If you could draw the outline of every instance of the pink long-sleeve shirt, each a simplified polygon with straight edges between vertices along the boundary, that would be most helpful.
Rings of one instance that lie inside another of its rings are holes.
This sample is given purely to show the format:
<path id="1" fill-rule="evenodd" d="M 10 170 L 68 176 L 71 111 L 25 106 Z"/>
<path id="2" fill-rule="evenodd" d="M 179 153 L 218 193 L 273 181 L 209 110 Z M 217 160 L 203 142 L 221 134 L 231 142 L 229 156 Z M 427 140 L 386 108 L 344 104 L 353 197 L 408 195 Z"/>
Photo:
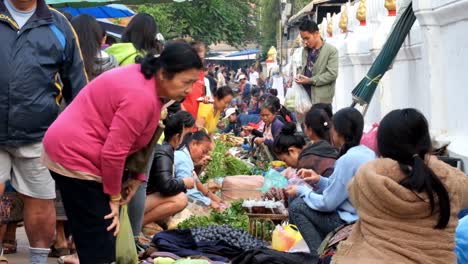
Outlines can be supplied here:
<path id="1" fill-rule="evenodd" d="M 157 94 L 155 79 L 146 80 L 140 70 L 140 65 L 133 64 L 128 66 L 117 68 L 104 73 L 88 84 L 49 128 L 43 140 L 45 154 L 52 161 L 59 164 L 68 170 L 94 175 L 102 178 L 103 189 L 105 193 L 112 195 L 119 194 L 121 190 L 121 184 L 126 158 L 131 154 L 139 150 L 148 144 L 152 138 L 159 122 L 162 104 Z"/>

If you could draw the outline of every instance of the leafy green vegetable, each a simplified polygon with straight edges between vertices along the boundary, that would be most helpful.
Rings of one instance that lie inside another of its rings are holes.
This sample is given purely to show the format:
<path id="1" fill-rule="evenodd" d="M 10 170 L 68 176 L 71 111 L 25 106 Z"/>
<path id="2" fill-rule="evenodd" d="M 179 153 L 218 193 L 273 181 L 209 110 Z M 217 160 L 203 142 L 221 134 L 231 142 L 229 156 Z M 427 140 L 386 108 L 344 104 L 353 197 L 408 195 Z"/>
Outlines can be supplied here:
<path id="1" fill-rule="evenodd" d="M 232 202 L 231 207 L 222 212 L 212 211 L 209 216 L 193 216 L 183 222 L 179 223 L 178 228 L 183 229 L 198 227 L 202 227 L 212 225 L 221 225 L 226 224 L 238 229 L 248 230 L 248 217 L 242 207 L 242 202 Z"/>
<path id="2" fill-rule="evenodd" d="M 240 175 L 252 175 L 252 168 L 248 165 L 242 161 L 235 157 L 229 156 L 225 156 L 231 146 L 225 143 L 220 141 L 216 141 L 214 150 L 211 156 L 212 159 L 205 169 L 205 174 L 200 178 L 203 183 L 205 183 L 210 179 L 220 177 Z"/>

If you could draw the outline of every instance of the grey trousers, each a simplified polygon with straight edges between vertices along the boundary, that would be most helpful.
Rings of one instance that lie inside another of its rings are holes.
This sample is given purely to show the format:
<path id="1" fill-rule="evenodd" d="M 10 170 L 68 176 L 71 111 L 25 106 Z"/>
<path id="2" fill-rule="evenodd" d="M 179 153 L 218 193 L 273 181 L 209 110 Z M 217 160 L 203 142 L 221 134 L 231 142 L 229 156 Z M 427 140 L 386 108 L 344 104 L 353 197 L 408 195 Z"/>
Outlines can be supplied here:
<path id="1" fill-rule="evenodd" d="M 145 206 L 146 196 L 147 182 L 143 182 L 139 187 L 133 198 L 131 200 L 128 205 L 128 212 L 131 225 L 134 236 L 136 237 L 140 235 L 142 228 Z M 148 178 L 150 174 L 150 170 L 154 157 L 154 150 L 149 160 L 148 168 L 146 173 Z"/>
<path id="2" fill-rule="evenodd" d="M 315 255 L 325 237 L 332 231 L 345 223 L 339 216 L 337 212 L 321 212 L 313 210 L 305 203 L 303 199 L 298 197 L 289 205 L 289 217 L 290 223 L 296 225 L 309 248 L 311 253 Z"/>

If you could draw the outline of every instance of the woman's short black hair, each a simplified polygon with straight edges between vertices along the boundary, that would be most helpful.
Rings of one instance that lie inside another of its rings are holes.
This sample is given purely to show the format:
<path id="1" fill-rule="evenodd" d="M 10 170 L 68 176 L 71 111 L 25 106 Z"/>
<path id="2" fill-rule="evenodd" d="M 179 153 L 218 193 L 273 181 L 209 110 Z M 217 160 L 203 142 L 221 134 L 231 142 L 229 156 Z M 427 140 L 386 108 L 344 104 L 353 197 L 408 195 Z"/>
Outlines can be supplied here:
<path id="1" fill-rule="evenodd" d="M 215 91 L 214 96 L 216 98 L 221 100 L 222 99 L 229 95 L 234 97 L 234 93 L 232 89 L 228 86 L 222 86 Z"/>
<path id="2" fill-rule="evenodd" d="M 334 115 L 332 120 L 333 126 L 336 132 L 344 138 L 345 142 L 340 151 L 340 157 L 347 153 L 347 151 L 353 147 L 360 145 L 360 142 L 362 137 L 364 125 L 364 120 L 362 114 L 356 109 L 351 107 L 347 107 L 340 110 Z"/>
<path id="3" fill-rule="evenodd" d="M 264 97 L 264 99 L 263 103 L 260 108 L 261 109 L 266 109 L 268 110 L 275 115 L 277 114 L 281 107 L 281 105 L 279 99 L 275 96 L 271 96 L 273 95 L 269 94 Z"/>
<path id="4" fill-rule="evenodd" d="M 172 42 L 167 44 L 162 53 L 158 57 L 152 53 L 148 53 L 144 58 L 138 58 L 137 62 L 141 64 L 141 70 L 146 79 L 150 79 L 160 70 L 162 70 L 164 75 L 169 79 L 173 78 L 175 74 L 192 69 L 196 69 L 203 70 L 203 64 L 195 49 L 186 43 L 180 42 Z"/>
<path id="5" fill-rule="evenodd" d="M 189 127 L 193 127 L 195 123 L 195 119 L 193 117 L 189 112 L 185 111 L 180 111 L 176 113 L 168 116 L 164 123 L 165 123 L 164 136 L 165 134 L 165 141 L 169 141 L 173 138 L 172 137 L 183 132 L 183 129 Z"/>
<path id="6" fill-rule="evenodd" d="M 180 146 L 179 145 L 179 149 L 183 149 L 185 147 L 189 148 L 189 146 L 193 141 L 198 142 L 206 141 L 211 142 L 211 139 L 209 135 L 204 131 L 200 131 L 202 130 L 192 133 L 188 133 L 184 138 Z"/>
<path id="7" fill-rule="evenodd" d="M 377 137 L 379 152 L 384 157 L 392 159 L 398 162 L 402 171 L 408 176 L 400 182 L 401 185 L 417 193 L 425 192 L 428 195 L 432 214 L 436 208 L 436 202 L 437 200 L 439 217 L 435 228 L 440 229 L 447 227 L 450 218 L 451 210 L 451 206 L 449 196 L 446 188 L 437 175 L 426 165 L 425 160 L 426 155 L 430 154 L 432 147 L 428 122 L 422 113 L 415 109 L 408 108 L 408 109 L 395 110 L 387 114 L 382 120 L 378 128 Z M 435 199 L 434 193 L 438 197 Z"/>

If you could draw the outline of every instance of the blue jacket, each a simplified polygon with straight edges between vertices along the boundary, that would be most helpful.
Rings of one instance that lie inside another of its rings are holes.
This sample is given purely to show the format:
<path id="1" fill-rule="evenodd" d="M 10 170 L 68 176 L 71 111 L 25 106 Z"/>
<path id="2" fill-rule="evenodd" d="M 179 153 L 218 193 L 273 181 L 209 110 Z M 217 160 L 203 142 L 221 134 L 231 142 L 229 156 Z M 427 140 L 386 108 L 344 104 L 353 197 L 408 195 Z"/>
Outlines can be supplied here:
<path id="1" fill-rule="evenodd" d="M 39 142 L 50 125 L 57 117 L 62 96 L 68 104 L 87 83 L 87 79 L 83 64 L 77 39 L 70 24 L 64 16 L 57 11 L 49 8 L 43 0 L 38 0 L 36 11 L 24 26 L 20 29 L 5 6 L 4 0 L 0 0 L 0 61 L 2 65 L 0 72 L 0 145 L 7 146 L 16 146 Z"/>

